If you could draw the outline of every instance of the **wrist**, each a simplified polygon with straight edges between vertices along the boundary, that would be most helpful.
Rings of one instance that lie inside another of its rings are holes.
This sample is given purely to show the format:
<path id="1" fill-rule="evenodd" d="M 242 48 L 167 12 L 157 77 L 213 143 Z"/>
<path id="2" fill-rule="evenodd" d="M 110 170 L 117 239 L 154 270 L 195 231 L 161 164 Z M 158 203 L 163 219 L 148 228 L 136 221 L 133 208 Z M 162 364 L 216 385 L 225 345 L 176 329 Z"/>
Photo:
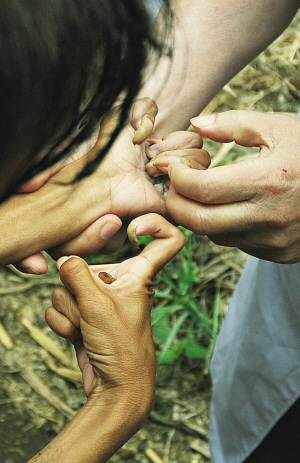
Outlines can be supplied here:
<path id="1" fill-rule="evenodd" d="M 121 387 L 111 388 L 93 393 L 84 406 L 56 438 L 41 452 L 30 461 L 32 462 L 47 463 L 51 462 L 60 463 L 71 462 L 84 463 L 88 461 L 90 463 L 102 463 L 107 462 L 112 455 L 135 433 L 141 428 L 146 417 L 150 410 L 149 405 L 149 398 L 148 394 L 143 394 L 142 384 L 139 392 L 134 388 L 130 389 Z M 143 401 L 144 405 L 140 406 Z M 144 407 L 147 402 L 148 406 Z"/>
<path id="2" fill-rule="evenodd" d="M 108 404 L 112 407 L 121 410 L 119 411 L 126 410 L 125 419 L 127 424 L 131 423 L 133 428 L 137 428 L 134 432 L 141 427 L 148 416 L 154 404 L 155 396 L 155 377 L 148 377 L 143 380 L 140 377 L 139 381 L 134 380 L 121 385 L 116 386 L 108 385 L 104 386 L 101 384 L 95 388 L 91 395 L 88 399 L 87 403 L 94 404 L 100 406 L 104 406 Z"/>

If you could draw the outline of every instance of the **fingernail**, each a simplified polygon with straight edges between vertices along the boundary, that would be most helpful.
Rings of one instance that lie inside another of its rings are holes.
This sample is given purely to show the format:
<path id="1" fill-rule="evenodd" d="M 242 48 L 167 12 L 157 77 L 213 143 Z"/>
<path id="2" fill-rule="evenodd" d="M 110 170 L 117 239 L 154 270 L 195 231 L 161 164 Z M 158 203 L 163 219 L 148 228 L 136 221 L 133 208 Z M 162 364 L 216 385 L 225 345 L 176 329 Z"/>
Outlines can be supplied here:
<path id="1" fill-rule="evenodd" d="M 137 236 L 137 229 L 141 221 L 141 219 L 140 218 L 136 218 L 130 223 L 127 229 L 127 234 L 131 244 L 136 248 L 139 249 L 139 242 Z"/>
<path id="2" fill-rule="evenodd" d="M 119 230 L 121 226 L 119 223 L 108 221 L 102 227 L 100 233 L 102 239 L 106 241 L 107 241 L 115 235 Z"/>
<path id="3" fill-rule="evenodd" d="M 64 256 L 59 259 L 58 260 L 56 264 L 58 271 L 61 268 L 62 264 L 71 258 L 73 256 Z"/>
<path id="4" fill-rule="evenodd" d="M 108 273 L 103 271 L 98 273 L 98 276 L 104 283 L 109 284 L 113 283 L 115 280 L 115 278 L 111 275 Z"/>
<path id="5" fill-rule="evenodd" d="M 181 162 L 181 160 L 179 157 L 171 156 L 166 156 L 159 158 L 152 161 L 153 166 L 158 167 L 167 167 L 170 163 L 175 162 Z"/>
<path id="6" fill-rule="evenodd" d="M 191 124 L 196 127 L 207 127 L 212 125 L 215 123 L 216 115 L 214 114 L 210 115 L 208 115 L 200 116 L 193 118 L 190 120 Z"/>

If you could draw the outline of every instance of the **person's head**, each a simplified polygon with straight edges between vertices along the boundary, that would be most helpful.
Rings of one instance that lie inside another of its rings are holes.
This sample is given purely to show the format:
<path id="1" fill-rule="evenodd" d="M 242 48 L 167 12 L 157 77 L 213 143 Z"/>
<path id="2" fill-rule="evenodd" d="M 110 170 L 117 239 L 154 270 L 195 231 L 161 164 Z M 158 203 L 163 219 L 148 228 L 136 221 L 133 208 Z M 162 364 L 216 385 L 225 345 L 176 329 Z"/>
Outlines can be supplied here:
<path id="1" fill-rule="evenodd" d="M 7 198 L 21 185 L 38 173 L 50 166 L 89 136 L 104 113 L 110 109 L 119 96 L 124 97 L 123 109 L 120 119 L 119 130 L 125 122 L 129 108 L 140 87 L 148 49 L 152 48 L 160 52 L 159 41 L 153 39 L 153 29 L 142 0 L 2 0 L 0 8 L 0 99 L 1 103 L 0 120 L 0 200 Z"/>

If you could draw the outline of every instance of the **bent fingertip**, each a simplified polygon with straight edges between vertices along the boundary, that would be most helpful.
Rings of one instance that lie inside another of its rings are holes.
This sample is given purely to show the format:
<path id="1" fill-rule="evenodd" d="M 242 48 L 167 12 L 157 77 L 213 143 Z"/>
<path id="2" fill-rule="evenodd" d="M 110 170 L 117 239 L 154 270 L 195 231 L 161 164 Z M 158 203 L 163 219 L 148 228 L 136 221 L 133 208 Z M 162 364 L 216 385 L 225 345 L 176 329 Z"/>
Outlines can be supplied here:
<path id="1" fill-rule="evenodd" d="M 139 249 L 139 242 L 137 236 L 137 230 L 139 223 L 140 225 L 140 221 L 137 217 L 137 219 L 134 219 L 129 225 L 127 229 L 127 234 L 130 242 L 135 248 Z"/>
<path id="2" fill-rule="evenodd" d="M 61 266 L 67 261 L 74 257 L 78 258 L 79 257 L 75 255 L 71 255 L 69 256 L 63 256 L 57 260 L 57 261 L 56 265 L 58 270 L 60 270 Z"/>

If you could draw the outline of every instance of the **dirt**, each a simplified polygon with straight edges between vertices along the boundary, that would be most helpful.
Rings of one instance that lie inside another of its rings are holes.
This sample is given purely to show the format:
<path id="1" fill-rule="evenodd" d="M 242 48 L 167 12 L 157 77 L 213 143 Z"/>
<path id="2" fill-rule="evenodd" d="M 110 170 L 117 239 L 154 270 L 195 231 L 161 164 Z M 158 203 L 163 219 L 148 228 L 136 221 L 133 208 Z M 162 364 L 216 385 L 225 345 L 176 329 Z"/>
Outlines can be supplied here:
<path id="1" fill-rule="evenodd" d="M 8 268 L 0 269 L 0 321 L 9 336 L 0 346 L 0 372 L 1 376 L 0 391 L 0 463 L 18 463 L 25 462 L 47 444 L 58 433 L 85 402 L 72 346 L 52 333 L 44 319 L 45 309 L 50 305 L 53 289 L 59 282 L 56 271 L 51 263 L 51 271 L 45 276 L 34 278 L 18 275 Z M 114 463 L 129 461 L 144 462 L 155 461 L 152 452 L 160 456 L 164 463 L 209 463 L 208 436 L 209 408 L 211 390 L 209 376 L 203 373 L 203 362 L 187 360 L 174 367 L 159 366 L 157 376 L 157 395 L 154 410 L 144 426 L 110 461 Z M 225 87 L 206 109 L 207 113 L 232 109 L 250 109 L 268 111 L 282 111 L 296 114 L 299 108 L 300 92 L 299 14 L 292 24 L 278 40 Z M 222 297 L 222 317 L 225 315 L 232 291 L 245 260 L 240 253 L 229 254 L 223 248 L 213 247 L 207 252 L 207 241 L 200 241 L 194 256 L 201 275 L 203 298 L 208 301 L 216 280 L 221 281 Z M 229 150 L 221 146 L 208 143 L 207 148 L 214 157 L 215 165 L 230 162 L 244 155 L 244 151 L 234 147 Z M 51 354 L 35 340 L 26 327 L 26 320 L 48 337 L 59 346 L 52 348 Z M 58 359 L 62 351 L 67 357 L 64 366 Z"/>
<path id="2" fill-rule="evenodd" d="M 79 381 L 72 382 L 60 375 L 63 366 L 56 358 L 57 351 L 50 353 L 33 339 L 32 335 L 24 325 L 25 320 L 42 331 L 44 335 L 53 340 L 67 356 L 69 371 L 77 372 L 73 348 L 68 342 L 57 337 L 46 324 L 44 317 L 45 310 L 50 304 L 53 290 L 59 283 L 57 274 L 52 263 L 50 271 L 46 276 L 36 277 L 26 277 L 16 274 L 9 268 L 0 268 L 0 320 L 12 343 L 9 349 L 0 343 L 0 370 L 1 376 L 0 399 L 0 463 L 17 463 L 26 462 L 49 442 L 65 425 L 86 400 Z M 157 395 L 154 409 L 144 426 L 110 461 L 115 462 L 131 461 L 148 462 L 147 452 L 154 452 L 162 458 L 164 462 L 208 462 L 204 455 L 208 455 L 208 413 L 210 394 L 210 386 L 209 377 L 202 374 L 203 364 L 189 360 L 183 365 L 158 367 L 157 378 Z M 12 293 L 2 294 L 8 291 Z M 26 290 L 29 285 L 33 286 Z"/>

